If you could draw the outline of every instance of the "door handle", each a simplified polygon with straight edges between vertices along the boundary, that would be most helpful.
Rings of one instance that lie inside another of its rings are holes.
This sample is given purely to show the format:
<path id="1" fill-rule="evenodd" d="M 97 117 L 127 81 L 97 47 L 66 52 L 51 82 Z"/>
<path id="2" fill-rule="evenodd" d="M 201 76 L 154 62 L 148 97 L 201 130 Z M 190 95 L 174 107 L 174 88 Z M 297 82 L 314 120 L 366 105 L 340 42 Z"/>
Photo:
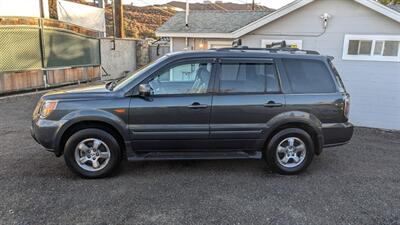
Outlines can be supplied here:
<path id="1" fill-rule="evenodd" d="M 194 102 L 194 103 L 188 106 L 188 108 L 195 109 L 203 109 L 208 107 L 208 105 L 202 104 L 201 104 L 198 102 Z"/>
<path id="2" fill-rule="evenodd" d="M 270 101 L 266 103 L 265 102 L 264 107 L 272 107 L 270 108 L 277 107 L 281 107 L 284 105 L 281 103 L 277 103 L 273 101 Z"/>

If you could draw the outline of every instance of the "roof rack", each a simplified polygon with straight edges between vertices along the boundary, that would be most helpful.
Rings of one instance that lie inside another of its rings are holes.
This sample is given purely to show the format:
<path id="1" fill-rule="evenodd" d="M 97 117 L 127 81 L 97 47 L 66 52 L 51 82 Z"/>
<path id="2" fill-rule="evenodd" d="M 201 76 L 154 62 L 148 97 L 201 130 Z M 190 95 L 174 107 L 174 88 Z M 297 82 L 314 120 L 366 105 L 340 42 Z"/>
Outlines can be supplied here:
<path id="1" fill-rule="evenodd" d="M 296 48 L 291 48 L 287 47 L 281 48 L 250 48 L 246 46 L 239 46 L 241 47 L 225 48 L 213 49 L 211 50 L 222 51 L 267 51 L 270 53 L 287 53 L 296 54 L 298 53 L 316 55 L 320 55 L 320 53 L 316 51 L 310 50 L 303 50 Z"/>
<path id="2" fill-rule="evenodd" d="M 248 50 L 253 51 L 267 51 L 270 53 L 288 53 L 293 54 L 300 53 L 305 54 L 320 55 L 320 53 L 316 51 L 308 50 L 303 50 L 296 48 L 292 48 L 287 46 L 286 41 L 276 42 L 275 42 L 271 44 L 271 48 L 250 48 L 247 46 L 242 46 L 241 43 L 242 43 L 241 39 L 238 39 L 233 41 L 233 47 L 231 48 L 225 48 L 213 49 L 211 50 L 222 51 L 229 51 L 233 50 L 240 51 L 244 51 Z"/>

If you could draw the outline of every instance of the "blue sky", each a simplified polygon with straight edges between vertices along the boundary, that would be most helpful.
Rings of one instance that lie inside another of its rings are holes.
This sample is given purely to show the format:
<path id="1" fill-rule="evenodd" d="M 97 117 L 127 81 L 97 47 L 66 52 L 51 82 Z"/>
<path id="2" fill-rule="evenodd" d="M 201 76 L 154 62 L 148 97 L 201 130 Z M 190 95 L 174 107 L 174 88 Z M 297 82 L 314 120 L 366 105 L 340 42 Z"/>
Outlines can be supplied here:
<path id="1" fill-rule="evenodd" d="M 293 1 L 294 0 L 256 0 L 256 4 L 261 4 L 271 8 L 278 8 Z M 153 4 L 161 4 L 166 3 L 171 1 L 173 0 L 123 0 L 123 4 L 128 4 L 132 3 L 135 5 L 141 6 Z M 251 0 L 223 0 L 223 2 L 227 2 L 244 3 L 250 3 L 253 1 Z M 189 2 L 203 2 L 203 0 L 189 0 Z M 185 0 L 179 0 L 177 1 L 181 1 L 185 2 Z M 212 0 L 213 3 L 216 0 Z"/>

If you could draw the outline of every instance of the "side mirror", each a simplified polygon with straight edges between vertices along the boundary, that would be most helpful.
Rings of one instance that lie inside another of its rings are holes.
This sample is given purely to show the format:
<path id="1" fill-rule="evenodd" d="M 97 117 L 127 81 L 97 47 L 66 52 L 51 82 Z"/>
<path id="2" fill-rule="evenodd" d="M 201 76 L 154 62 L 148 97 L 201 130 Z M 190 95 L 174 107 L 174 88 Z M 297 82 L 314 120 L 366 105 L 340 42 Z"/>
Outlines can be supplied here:
<path id="1" fill-rule="evenodd" d="M 107 82 L 105 86 L 107 88 L 105 89 L 111 90 L 112 88 L 111 87 L 113 86 L 113 82 L 112 81 L 108 81 L 110 82 Z"/>
<path id="2" fill-rule="evenodd" d="M 151 96 L 152 90 L 151 86 L 148 84 L 140 84 L 139 87 L 139 96 L 146 97 L 147 97 Z"/>

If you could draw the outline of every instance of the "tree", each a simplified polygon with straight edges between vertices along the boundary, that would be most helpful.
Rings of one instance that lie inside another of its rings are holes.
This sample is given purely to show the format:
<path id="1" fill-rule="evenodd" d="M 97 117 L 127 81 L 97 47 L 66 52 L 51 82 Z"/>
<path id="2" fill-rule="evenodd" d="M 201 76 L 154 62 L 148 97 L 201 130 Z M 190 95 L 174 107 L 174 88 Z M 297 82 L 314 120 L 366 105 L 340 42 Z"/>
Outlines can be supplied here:
<path id="1" fill-rule="evenodd" d="M 379 2 L 383 4 L 388 5 L 400 4 L 400 0 L 379 0 Z"/>

